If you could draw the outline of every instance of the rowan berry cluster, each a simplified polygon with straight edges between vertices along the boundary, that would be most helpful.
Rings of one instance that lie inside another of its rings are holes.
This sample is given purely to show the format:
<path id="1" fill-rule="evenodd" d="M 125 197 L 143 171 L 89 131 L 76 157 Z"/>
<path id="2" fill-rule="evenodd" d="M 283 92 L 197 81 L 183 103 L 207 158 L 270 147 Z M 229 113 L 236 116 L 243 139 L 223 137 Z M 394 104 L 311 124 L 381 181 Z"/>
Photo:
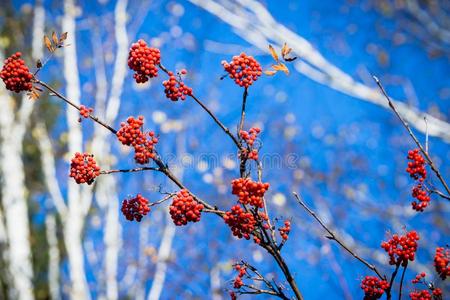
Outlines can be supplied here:
<path id="1" fill-rule="evenodd" d="M 130 49 L 128 59 L 128 64 L 129 68 L 135 72 L 133 76 L 137 83 L 143 83 L 147 82 L 150 78 L 157 77 L 158 73 L 158 66 L 160 63 L 160 49 L 148 47 L 144 40 L 140 39 L 135 43 L 133 43 Z"/>
<path id="2" fill-rule="evenodd" d="M 441 247 L 437 247 L 434 260 L 434 264 L 436 271 L 439 275 L 442 280 L 445 280 L 449 275 L 450 277 L 450 264 L 449 266 L 450 258 L 450 250 L 447 248 Z"/>
<path id="3" fill-rule="evenodd" d="M 29 91 L 32 89 L 32 85 L 31 81 L 33 77 L 25 63 L 20 57 L 22 56 L 21 52 L 16 52 L 16 53 L 7 58 L 4 62 L 4 66 L 0 72 L 0 77 L 6 85 L 6 89 L 18 93 L 22 91 Z"/>
<path id="4" fill-rule="evenodd" d="M 135 221 L 139 222 L 142 220 L 143 216 L 147 215 L 150 211 L 150 207 L 148 205 L 149 201 L 140 194 L 137 194 L 134 198 L 128 199 L 123 200 L 121 210 L 126 219 L 130 221 L 137 220 Z"/>
<path id="5" fill-rule="evenodd" d="M 419 149 L 416 149 L 408 151 L 408 155 L 407 157 L 410 162 L 408 162 L 408 166 L 406 170 L 410 175 L 412 179 L 418 180 L 422 183 L 424 181 L 427 175 L 427 173 L 425 167 L 425 160 L 421 154 Z"/>
<path id="6" fill-rule="evenodd" d="M 265 192 L 269 189 L 270 183 L 255 182 L 248 178 L 240 178 L 232 180 L 232 194 L 239 196 L 239 202 L 245 205 L 249 204 L 257 208 L 264 208 L 264 203 L 263 199 Z"/>
<path id="7" fill-rule="evenodd" d="M 222 61 L 222 64 L 226 72 L 229 74 L 230 78 L 234 79 L 235 83 L 242 87 L 247 88 L 254 83 L 262 73 L 262 68 L 260 64 L 251 56 L 246 55 L 245 53 L 242 53 L 238 56 L 234 56 L 231 62 Z"/>
<path id="8" fill-rule="evenodd" d="M 286 241 L 288 238 L 291 228 L 291 222 L 289 220 L 285 220 L 284 225 L 284 226 L 279 228 L 278 230 L 280 234 L 281 238 L 282 236 L 283 241 Z"/>
<path id="9" fill-rule="evenodd" d="M 242 287 L 244 284 L 242 280 L 242 278 L 246 275 L 247 271 L 246 266 L 237 264 L 236 266 L 235 264 L 235 269 L 238 273 L 234 280 L 233 284 L 234 288 L 238 289 Z"/>
<path id="10" fill-rule="evenodd" d="M 258 160 L 258 150 L 253 148 L 254 147 L 254 143 L 260 132 L 259 128 L 254 127 L 247 131 L 249 132 L 241 130 L 239 134 L 241 138 L 247 145 L 249 149 L 242 149 L 240 155 L 245 157 L 249 159 Z"/>
<path id="11" fill-rule="evenodd" d="M 401 236 L 394 234 L 391 239 L 386 242 L 382 242 L 381 246 L 388 254 L 390 258 L 389 263 L 393 265 L 401 264 L 402 266 L 406 266 L 408 260 L 414 261 L 415 257 L 415 253 L 417 249 L 417 241 L 419 240 L 419 236 L 417 232 L 413 230 Z"/>
<path id="12" fill-rule="evenodd" d="M 426 278 L 426 274 L 427 273 L 423 272 L 416 275 L 416 276 L 411 282 L 414 284 L 421 283 L 419 282 L 424 281 L 425 276 Z"/>
<path id="13" fill-rule="evenodd" d="M 428 205 L 430 201 L 430 197 L 427 191 L 424 187 L 422 183 L 420 183 L 413 187 L 412 192 L 412 197 L 413 197 L 418 200 L 416 201 L 412 201 L 411 204 L 413 209 L 417 211 L 422 212 Z"/>
<path id="14" fill-rule="evenodd" d="M 93 155 L 86 153 L 81 154 L 77 152 L 74 156 L 71 161 L 70 173 L 70 177 L 75 179 L 76 183 L 80 184 L 85 183 L 89 184 L 89 185 L 93 183 L 95 178 L 100 175 L 100 167 L 98 167 L 94 159 Z"/>
<path id="15" fill-rule="evenodd" d="M 78 121 L 81 122 L 82 120 L 82 118 L 89 118 L 89 115 L 93 112 L 93 108 L 87 107 L 83 105 L 80 105 L 79 109 L 80 117 Z"/>
<path id="16" fill-rule="evenodd" d="M 430 294 L 430 291 L 428 290 L 419 290 L 421 291 L 416 290 L 410 293 L 409 295 L 411 300 L 421 300 L 442 299 L 442 290 L 439 288 L 434 288 Z"/>
<path id="17" fill-rule="evenodd" d="M 191 88 L 184 84 L 184 83 L 181 79 L 181 77 L 177 79 L 173 72 L 169 71 L 168 73 L 169 77 L 169 79 L 165 81 L 163 81 L 163 84 L 165 89 L 164 91 L 167 98 L 173 101 L 177 101 L 180 99 L 185 101 L 186 97 L 192 95 L 192 88 Z M 187 72 L 183 69 L 180 74 L 184 74 Z"/>
<path id="18" fill-rule="evenodd" d="M 170 214 L 173 221 L 176 226 L 180 226 L 185 225 L 189 222 L 196 222 L 200 221 L 202 211 L 204 207 L 203 204 L 197 202 L 189 192 L 187 189 L 181 189 L 174 198 L 172 203 L 169 209 Z"/>
<path id="19" fill-rule="evenodd" d="M 224 219 L 225 223 L 231 228 L 233 235 L 239 238 L 243 237 L 248 240 L 255 228 L 256 221 L 253 215 L 249 212 L 245 212 L 243 208 L 238 205 L 234 205 L 231 210 L 226 212 Z"/>
<path id="20" fill-rule="evenodd" d="M 374 276 L 367 276 L 362 280 L 361 284 L 361 288 L 364 292 L 365 296 L 364 297 L 365 300 L 373 300 L 378 299 L 382 296 L 385 291 L 385 290 L 389 288 L 389 283 Z"/>
<path id="21" fill-rule="evenodd" d="M 158 141 L 158 139 L 155 135 L 153 131 L 146 132 L 142 131 L 144 120 L 143 116 L 139 116 L 137 119 L 130 117 L 128 118 L 126 123 L 122 122 L 119 130 L 116 134 L 120 142 L 125 145 L 134 147 L 135 153 L 134 160 L 139 164 L 146 164 L 152 159 L 156 156 L 154 146 Z"/>

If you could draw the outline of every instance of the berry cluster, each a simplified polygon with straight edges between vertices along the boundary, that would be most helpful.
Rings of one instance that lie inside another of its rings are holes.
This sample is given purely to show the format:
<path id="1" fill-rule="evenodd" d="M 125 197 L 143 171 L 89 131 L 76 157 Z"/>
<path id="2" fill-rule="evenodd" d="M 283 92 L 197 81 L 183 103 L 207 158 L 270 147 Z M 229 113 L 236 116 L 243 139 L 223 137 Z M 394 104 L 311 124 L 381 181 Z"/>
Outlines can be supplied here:
<path id="1" fill-rule="evenodd" d="M 235 278 L 233 284 L 234 288 L 238 289 L 242 287 L 244 283 L 243 283 L 242 279 L 246 274 L 247 271 L 245 266 L 237 264 L 236 266 L 235 264 L 235 269 L 238 273 L 238 274 Z"/>
<path id="2" fill-rule="evenodd" d="M 235 83 L 242 87 L 248 87 L 254 83 L 262 73 L 262 69 L 260 64 L 251 56 L 246 55 L 245 53 L 242 53 L 238 56 L 234 56 L 231 62 L 222 61 L 222 64 L 225 70 L 229 74 L 230 78 L 234 79 Z"/>
<path id="3" fill-rule="evenodd" d="M 289 220 L 285 220 L 284 225 L 284 226 L 278 229 L 279 232 L 284 242 L 285 241 L 286 241 L 290 232 L 291 228 L 291 222 Z"/>
<path id="4" fill-rule="evenodd" d="M 134 147 L 135 153 L 134 160 L 139 164 L 146 164 L 152 159 L 156 156 L 154 146 L 158 141 L 157 137 L 156 137 L 153 131 L 147 132 L 143 132 L 142 127 L 144 123 L 144 119 L 141 115 L 136 119 L 130 116 L 125 124 L 125 121 L 120 124 L 121 128 L 119 130 L 116 134 L 120 142 L 125 145 Z"/>
<path id="5" fill-rule="evenodd" d="M 180 190 L 174 198 L 172 203 L 169 209 L 170 214 L 173 221 L 176 226 L 180 226 L 185 225 L 189 222 L 196 222 L 200 221 L 201 213 L 204 207 L 203 204 L 197 202 L 189 192 L 188 190 L 184 189 Z"/>
<path id="6" fill-rule="evenodd" d="M 364 297 L 365 300 L 370 300 L 379 299 L 383 294 L 385 290 L 389 288 L 389 283 L 374 276 L 367 276 L 362 280 L 361 284 L 361 288 L 364 292 L 365 296 Z"/>
<path id="7" fill-rule="evenodd" d="M 426 273 L 424 272 L 421 273 L 416 275 L 416 276 L 411 282 L 414 284 L 420 283 L 426 276 Z"/>
<path id="8" fill-rule="evenodd" d="M 422 183 L 424 181 L 427 175 L 425 167 L 425 160 L 421 154 L 419 149 L 413 149 L 415 150 L 410 150 L 407 157 L 410 162 L 408 162 L 408 166 L 406 170 L 410 175 L 412 179 L 418 180 Z"/>
<path id="9" fill-rule="evenodd" d="M 149 201 L 140 194 L 137 194 L 136 197 L 129 199 L 125 199 L 122 204 L 121 210 L 123 214 L 126 218 L 127 220 L 131 221 L 135 220 L 139 222 L 142 220 L 143 216 L 147 215 L 150 211 L 150 207 L 148 205 Z"/>
<path id="10" fill-rule="evenodd" d="M 32 85 L 31 81 L 33 77 L 28 68 L 25 64 L 24 60 L 20 59 L 22 54 L 19 51 L 8 58 L 4 61 L 4 65 L 0 73 L 0 77 L 4 82 L 8 90 L 18 93 L 22 91 L 29 91 L 32 89 Z"/>
<path id="11" fill-rule="evenodd" d="M 417 211 L 422 212 L 428 205 L 430 201 L 430 197 L 428 193 L 424 188 L 423 184 L 420 183 L 413 187 L 412 192 L 412 197 L 413 197 L 418 200 L 416 201 L 412 201 L 411 204 L 413 209 Z"/>
<path id="12" fill-rule="evenodd" d="M 254 216 L 250 212 L 246 212 L 238 205 L 234 205 L 231 210 L 226 212 L 224 219 L 225 223 L 231 228 L 233 235 L 239 238 L 243 237 L 248 240 L 253 231 L 254 231 L 256 222 Z"/>
<path id="13" fill-rule="evenodd" d="M 419 236 L 417 232 L 413 230 L 401 236 L 394 234 L 391 239 L 386 242 L 382 242 L 381 246 L 388 254 L 390 258 L 389 263 L 393 265 L 401 264 L 402 266 L 406 266 L 408 260 L 414 261 L 415 257 L 415 253 L 417 249 L 417 241 L 419 240 Z"/>
<path id="14" fill-rule="evenodd" d="M 439 288 L 434 288 L 430 294 L 430 291 L 428 290 L 419 290 L 421 291 L 416 290 L 410 293 L 409 295 L 411 300 L 431 300 L 432 298 L 437 299 L 442 299 L 442 290 Z"/>
<path id="15" fill-rule="evenodd" d="M 128 63 L 129 68 L 135 72 L 133 76 L 137 83 L 143 83 L 147 82 L 149 78 L 157 77 L 158 73 L 158 69 L 157 67 L 160 63 L 160 50 L 156 48 L 152 48 L 148 47 L 145 41 L 141 39 L 134 43 L 132 45 L 129 52 Z"/>
<path id="16" fill-rule="evenodd" d="M 249 132 L 241 130 L 239 134 L 241 138 L 247 145 L 249 149 L 242 149 L 241 153 L 241 157 L 242 155 L 248 159 L 258 160 L 258 150 L 253 148 L 254 144 L 254 143 L 260 132 L 259 128 L 254 127 L 247 131 Z"/>
<path id="17" fill-rule="evenodd" d="M 169 79 L 165 81 L 163 81 L 163 84 L 165 89 L 164 91 L 167 98 L 173 101 L 178 101 L 179 99 L 184 100 L 185 100 L 186 96 L 192 95 L 192 88 L 190 88 L 181 81 L 181 78 L 177 79 L 173 72 L 169 71 L 168 73 L 169 77 Z M 185 74 L 185 70 L 181 70 L 181 74 Z"/>
<path id="18" fill-rule="evenodd" d="M 74 178 L 77 184 L 85 183 L 89 184 L 89 185 L 93 183 L 95 178 L 100 175 L 100 167 L 98 167 L 94 159 L 93 155 L 86 153 L 81 154 L 77 152 L 71 161 L 70 173 L 70 177 Z"/>
<path id="19" fill-rule="evenodd" d="M 89 115 L 93 112 L 93 108 L 87 107 L 83 105 L 80 105 L 79 109 L 80 117 L 78 121 L 81 122 L 82 120 L 82 118 L 89 118 Z"/>
<path id="20" fill-rule="evenodd" d="M 269 183 L 255 182 L 248 178 L 241 178 L 232 180 L 232 194 L 239 196 L 239 202 L 245 205 L 248 204 L 258 208 L 263 208 L 264 204 L 263 198 L 265 193 L 269 188 Z"/>
<path id="21" fill-rule="evenodd" d="M 450 277 L 450 264 L 449 266 L 450 258 L 450 251 L 448 248 L 446 249 L 443 247 L 437 247 L 434 260 L 434 264 L 436 271 L 439 275 L 442 280 L 445 280 L 449 275 Z"/>

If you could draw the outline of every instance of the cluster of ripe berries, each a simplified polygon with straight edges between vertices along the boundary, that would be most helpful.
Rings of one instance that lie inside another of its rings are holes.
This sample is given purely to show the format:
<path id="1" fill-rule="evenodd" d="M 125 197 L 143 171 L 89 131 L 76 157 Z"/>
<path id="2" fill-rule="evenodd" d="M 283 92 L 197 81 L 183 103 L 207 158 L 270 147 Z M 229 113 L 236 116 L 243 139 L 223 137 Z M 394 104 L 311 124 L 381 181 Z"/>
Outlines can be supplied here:
<path id="1" fill-rule="evenodd" d="M 242 279 L 246 274 L 247 270 L 245 266 L 237 264 L 236 266 L 235 264 L 235 269 L 238 273 L 234 280 L 233 285 L 235 289 L 237 289 L 241 288 L 244 284 L 242 280 Z"/>
<path id="2" fill-rule="evenodd" d="M 226 212 L 224 216 L 224 220 L 226 224 L 230 227 L 233 235 L 239 238 L 243 237 L 248 240 L 255 228 L 256 222 L 254 217 L 251 212 L 247 212 L 239 205 L 234 205 L 231 210 Z"/>
<path id="3" fill-rule="evenodd" d="M 248 148 L 249 149 L 242 149 L 240 155 L 248 159 L 258 160 L 258 150 L 253 148 L 254 144 L 255 141 L 259 134 L 261 130 L 258 128 L 254 127 L 247 131 L 249 132 L 241 130 L 239 134 L 242 140 L 247 144 Z"/>
<path id="4" fill-rule="evenodd" d="M 449 266 L 450 258 L 450 250 L 447 248 L 441 247 L 437 247 L 434 260 L 434 264 L 436 271 L 439 275 L 442 280 L 445 280 L 449 275 L 450 277 L 450 264 Z"/>
<path id="5" fill-rule="evenodd" d="M 242 53 L 238 56 L 234 56 L 231 62 L 222 61 L 222 64 L 226 72 L 229 74 L 230 78 L 234 79 L 235 83 L 242 87 L 247 88 L 255 82 L 262 73 L 262 68 L 260 64 L 251 56 L 246 55 L 245 53 Z"/>
<path id="6" fill-rule="evenodd" d="M 165 89 L 164 91 L 167 98 L 173 101 L 177 101 L 180 99 L 185 101 L 186 97 L 192 95 L 192 88 L 189 87 L 182 82 L 181 78 L 180 74 L 184 74 L 183 75 L 187 73 L 185 69 L 182 69 L 179 74 L 180 78 L 177 79 L 174 73 L 170 71 L 168 72 L 169 78 L 168 80 L 162 82 Z"/>
<path id="7" fill-rule="evenodd" d="M 360 286 L 364 293 L 365 294 L 364 299 L 368 300 L 372 300 L 379 299 L 383 294 L 389 287 L 389 283 L 385 280 L 381 280 L 378 278 L 374 276 L 366 276 L 362 281 Z"/>
<path id="8" fill-rule="evenodd" d="M 291 222 L 289 220 L 285 220 L 284 225 L 284 226 L 278 229 L 278 230 L 283 241 L 286 241 L 290 232 L 291 228 Z"/>
<path id="9" fill-rule="evenodd" d="M 196 222 L 200 221 L 202 211 L 204 207 L 203 204 L 197 202 L 189 192 L 187 189 L 181 189 L 174 198 L 172 203 L 169 208 L 170 215 L 173 221 L 176 226 L 180 226 L 185 225 L 189 222 Z"/>
<path id="10" fill-rule="evenodd" d="M 135 153 L 134 160 L 139 164 L 146 164 L 152 159 L 156 157 L 154 146 L 158 141 L 158 140 L 153 131 L 146 132 L 142 131 L 144 120 L 143 116 L 139 116 L 137 119 L 130 117 L 128 118 L 126 123 L 122 122 L 119 130 L 116 134 L 120 142 L 125 145 L 134 147 Z"/>
<path id="11" fill-rule="evenodd" d="M 93 155 L 86 153 L 81 154 L 77 152 L 71 161 L 70 172 L 70 177 L 75 179 L 76 183 L 80 184 L 85 183 L 89 184 L 89 185 L 93 183 L 95 178 L 100 175 L 100 167 L 98 167 L 94 159 Z"/>
<path id="12" fill-rule="evenodd" d="M 145 41 L 141 39 L 134 43 L 132 45 L 129 52 L 128 60 L 128 64 L 129 68 L 135 72 L 133 76 L 137 83 L 143 83 L 147 82 L 150 78 L 157 77 L 158 73 L 158 66 L 160 63 L 160 49 L 148 47 Z"/>
<path id="13" fill-rule="evenodd" d="M 127 220 L 131 221 L 135 220 L 139 222 L 142 220 L 143 216 L 147 215 L 150 211 L 150 207 L 148 205 L 149 201 L 140 194 L 138 194 L 133 198 L 129 199 L 125 199 L 122 203 L 121 211 Z"/>
<path id="14" fill-rule="evenodd" d="M 426 179 L 427 173 L 425 168 L 426 164 L 424 157 L 421 154 L 419 149 L 409 150 L 407 157 L 409 161 L 408 166 L 406 170 L 410 175 L 410 177 L 417 181 L 417 185 L 413 187 L 412 192 L 412 197 L 417 199 L 411 203 L 413 209 L 421 213 L 428 205 L 430 201 L 430 197 L 423 184 L 424 180 Z"/>
<path id="15" fill-rule="evenodd" d="M 4 65 L 0 73 L 0 77 L 4 82 L 8 90 L 18 93 L 22 91 L 29 91 L 32 89 L 32 85 L 31 81 L 33 77 L 28 68 L 25 64 L 24 60 L 20 59 L 22 53 L 18 52 L 9 57 L 4 61 Z"/>
<path id="16" fill-rule="evenodd" d="M 81 122 L 82 120 L 82 118 L 89 118 L 89 115 L 93 112 L 93 108 L 87 107 L 83 105 L 80 105 L 79 110 L 80 117 L 78 121 Z"/>
<path id="17" fill-rule="evenodd" d="M 386 242 L 382 242 L 381 246 L 388 254 L 390 258 L 389 263 L 393 265 L 401 264 L 402 266 L 406 266 L 409 260 L 413 262 L 415 258 L 415 254 L 418 245 L 417 242 L 419 240 L 419 236 L 417 232 L 413 230 L 401 236 L 394 234 L 391 239 Z"/>
<path id="18" fill-rule="evenodd" d="M 411 300 L 429 300 L 433 299 L 438 300 L 442 299 L 442 294 L 443 296 L 442 290 L 439 288 L 435 288 L 433 284 L 430 284 L 425 281 L 425 276 L 427 275 L 423 272 L 419 274 L 412 280 L 413 285 L 414 284 L 422 283 L 425 284 L 430 289 L 426 290 L 416 290 L 412 291 L 409 295 Z"/>
<path id="19" fill-rule="evenodd" d="M 232 187 L 232 194 L 237 195 L 239 199 L 239 202 L 245 205 L 249 204 L 257 208 L 263 208 L 264 204 L 263 198 L 265 193 L 269 188 L 270 184 L 269 183 L 255 182 L 248 178 L 238 178 L 240 179 L 235 179 L 231 181 Z"/>

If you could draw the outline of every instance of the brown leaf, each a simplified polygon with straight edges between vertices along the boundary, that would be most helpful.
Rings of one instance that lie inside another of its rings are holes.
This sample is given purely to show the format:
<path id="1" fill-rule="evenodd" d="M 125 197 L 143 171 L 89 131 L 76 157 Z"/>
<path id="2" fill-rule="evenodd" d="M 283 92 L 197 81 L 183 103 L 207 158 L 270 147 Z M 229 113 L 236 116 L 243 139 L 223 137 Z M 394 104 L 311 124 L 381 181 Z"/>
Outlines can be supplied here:
<path id="1" fill-rule="evenodd" d="M 267 70 L 263 72 L 265 73 L 265 74 L 269 76 L 272 76 L 276 74 L 277 72 L 278 71 Z"/>
<path id="2" fill-rule="evenodd" d="M 45 45 L 49 52 L 53 52 L 54 51 L 52 46 L 52 42 L 50 40 L 47 36 L 44 36 L 44 41 Z"/>
<path id="3" fill-rule="evenodd" d="M 58 44 L 58 40 L 57 35 L 55 32 L 52 32 L 52 39 L 55 45 Z"/>
<path id="4" fill-rule="evenodd" d="M 67 34 L 67 32 L 63 32 L 65 33 L 62 33 L 59 40 L 60 42 L 61 43 L 67 39 L 68 32 Z"/>
<path id="5" fill-rule="evenodd" d="M 277 63 L 279 60 L 278 56 L 275 50 L 272 45 L 269 44 L 269 50 L 272 56 Z"/>
<path id="6" fill-rule="evenodd" d="M 284 59 L 286 55 L 290 53 L 292 49 L 287 46 L 287 43 L 284 43 L 284 44 L 281 51 L 282 56 Z"/>

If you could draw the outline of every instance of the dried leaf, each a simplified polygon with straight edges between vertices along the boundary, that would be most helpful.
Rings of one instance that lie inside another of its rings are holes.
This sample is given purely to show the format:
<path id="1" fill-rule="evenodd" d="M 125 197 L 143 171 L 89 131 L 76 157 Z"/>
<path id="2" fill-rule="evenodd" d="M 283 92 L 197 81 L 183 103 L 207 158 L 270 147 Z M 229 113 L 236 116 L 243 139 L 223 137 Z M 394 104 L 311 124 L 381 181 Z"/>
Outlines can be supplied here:
<path id="1" fill-rule="evenodd" d="M 32 90 L 28 93 L 28 97 L 32 100 L 36 100 L 39 99 L 40 96 L 38 92 L 37 93 L 34 89 Z"/>
<path id="2" fill-rule="evenodd" d="M 265 74 L 269 76 L 272 76 L 276 74 L 277 72 L 278 71 L 267 70 L 263 72 L 265 73 Z"/>
<path id="3" fill-rule="evenodd" d="M 52 39 L 55 45 L 58 44 L 58 40 L 57 35 L 55 32 L 52 32 Z"/>
<path id="4" fill-rule="evenodd" d="M 284 44 L 281 51 L 283 59 L 284 57 L 285 59 L 285 56 L 289 54 L 292 50 L 292 48 L 289 48 L 287 45 L 287 43 L 284 43 Z"/>
<path id="5" fill-rule="evenodd" d="M 274 70 L 279 71 L 283 71 L 287 76 L 289 73 L 289 72 L 288 68 L 284 64 L 280 62 L 278 65 L 274 65 L 272 66 Z"/>
<path id="6" fill-rule="evenodd" d="M 44 36 L 44 41 L 45 45 L 49 52 L 53 52 L 54 51 L 52 45 L 51 41 L 50 40 L 47 36 Z"/>
<path id="7" fill-rule="evenodd" d="M 62 33 L 59 40 L 60 42 L 61 43 L 67 39 L 68 34 L 69 33 L 66 32 Z"/>
<path id="8" fill-rule="evenodd" d="M 279 60 L 278 56 L 275 50 L 272 45 L 269 44 L 269 50 L 272 56 L 277 63 Z"/>

